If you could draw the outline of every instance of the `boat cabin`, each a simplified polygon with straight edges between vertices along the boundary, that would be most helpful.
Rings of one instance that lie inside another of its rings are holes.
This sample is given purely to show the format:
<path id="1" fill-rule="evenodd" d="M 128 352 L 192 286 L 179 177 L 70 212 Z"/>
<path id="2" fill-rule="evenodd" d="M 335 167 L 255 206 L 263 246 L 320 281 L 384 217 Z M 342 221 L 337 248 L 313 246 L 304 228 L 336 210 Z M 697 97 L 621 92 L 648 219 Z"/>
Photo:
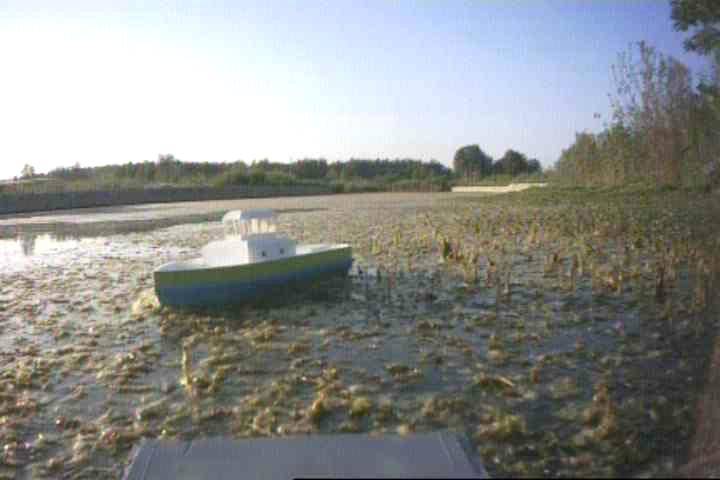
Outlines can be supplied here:
<path id="1" fill-rule="evenodd" d="M 211 242 L 202 249 L 203 258 L 209 265 L 218 266 L 252 263 L 273 260 L 295 256 L 296 252 L 296 243 L 285 235 L 277 233 L 277 224 L 275 211 L 268 209 L 258 209 L 254 210 L 240 210 L 228 212 L 222 219 L 226 239 L 219 241 Z"/>
<path id="2" fill-rule="evenodd" d="M 276 232 L 277 229 L 276 216 L 273 210 L 267 209 L 257 209 L 255 210 L 238 210 L 228 212 L 222 219 L 226 237 L 235 237 L 246 238 L 257 234 Z"/>

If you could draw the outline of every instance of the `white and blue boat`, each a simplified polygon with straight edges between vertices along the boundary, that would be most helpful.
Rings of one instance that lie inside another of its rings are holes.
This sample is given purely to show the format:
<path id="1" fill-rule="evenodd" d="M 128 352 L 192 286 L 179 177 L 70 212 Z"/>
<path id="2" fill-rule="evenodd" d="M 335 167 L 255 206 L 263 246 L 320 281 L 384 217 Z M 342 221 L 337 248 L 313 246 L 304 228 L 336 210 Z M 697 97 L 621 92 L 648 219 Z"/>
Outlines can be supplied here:
<path id="1" fill-rule="evenodd" d="M 270 210 L 229 211 L 222 219 L 226 239 L 212 242 L 202 248 L 200 257 L 186 261 L 171 262 L 158 267 L 154 272 L 155 291 L 161 304 L 176 307 L 203 307 L 246 302 L 276 291 L 278 287 L 294 284 L 305 284 L 330 275 L 347 275 L 352 263 L 352 248 L 346 244 L 326 244 L 298 245 L 290 238 L 277 232 L 276 212 Z"/>

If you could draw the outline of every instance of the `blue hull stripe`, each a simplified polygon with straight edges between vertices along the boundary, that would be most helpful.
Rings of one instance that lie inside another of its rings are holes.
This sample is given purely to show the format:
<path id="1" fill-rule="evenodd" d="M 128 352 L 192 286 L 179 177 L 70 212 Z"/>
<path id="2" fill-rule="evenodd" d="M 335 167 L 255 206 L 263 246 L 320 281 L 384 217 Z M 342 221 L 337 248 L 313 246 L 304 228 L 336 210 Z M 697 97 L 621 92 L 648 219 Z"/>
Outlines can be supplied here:
<path id="1" fill-rule="evenodd" d="M 328 264 L 319 267 L 302 269 L 288 274 L 271 276 L 251 282 L 232 282 L 217 284 L 210 284 L 186 286 L 174 286 L 156 287 L 156 293 L 162 305 L 177 306 L 208 306 L 224 304 L 234 304 L 258 298 L 278 287 L 299 282 L 309 282 L 333 274 L 347 274 L 354 261 L 350 260 Z"/>

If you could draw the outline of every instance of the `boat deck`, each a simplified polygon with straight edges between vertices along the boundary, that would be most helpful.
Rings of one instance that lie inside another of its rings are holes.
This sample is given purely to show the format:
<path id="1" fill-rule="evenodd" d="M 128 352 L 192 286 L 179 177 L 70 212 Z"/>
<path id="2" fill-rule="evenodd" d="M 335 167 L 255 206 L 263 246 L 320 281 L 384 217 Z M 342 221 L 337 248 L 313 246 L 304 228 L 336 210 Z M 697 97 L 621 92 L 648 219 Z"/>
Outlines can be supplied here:
<path id="1" fill-rule="evenodd" d="M 348 244 L 306 244 L 296 246 L 296 255 L 290 257 L 279 259 L 271 259 L 252 262 L 237 263 L 231 264 L 234 266 L 253 265 L 263 263 L 279 261 L 283 261 L 305 255 L 332 251 L 347 248 Z M 212 268 L 224 268 L 230 265 L 212 265 L 207 263 L 201 256 L 190 260 L 172 262 L 165 264 L 157 268 L 156 272 L 166 272 L 207 269 Z"/>

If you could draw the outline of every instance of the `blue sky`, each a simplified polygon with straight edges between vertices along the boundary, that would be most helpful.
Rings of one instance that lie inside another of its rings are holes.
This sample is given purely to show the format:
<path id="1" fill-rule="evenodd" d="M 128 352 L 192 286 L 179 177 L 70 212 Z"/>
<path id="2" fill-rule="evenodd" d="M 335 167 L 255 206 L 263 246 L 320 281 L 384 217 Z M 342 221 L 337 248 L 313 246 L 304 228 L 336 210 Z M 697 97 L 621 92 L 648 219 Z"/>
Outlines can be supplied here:
<path id="1" fill-rule="evenodd" d="M 0 179 L 17 175 L 27 162 L 41 172 L 78 162 L 84 166 L 156 159 L 161 152 L 191 161 L 228 161 L 267 158 L 277 161 L 320 156 L 333 160 L 354 157 L 411 157 L 450 163 L 457 147 L 475 142 L 495 158 L 511 147 L 551 165 L 579 131 L 601 129 L 603 120 L 593 119 L 595 111 L 608 118 L 608 94 L 612 89 L 610 67 L 631 42 L 644 40 L 690 65 L 695 72 L 706 67 L 703 58 L 682 51 L 683 34 L 673 31 L 667 1 L 512 0 L 440 1 L 296 1 L 198 2 L 0 1 L 0 56 L 4 63 L 0 79 Z"/>

